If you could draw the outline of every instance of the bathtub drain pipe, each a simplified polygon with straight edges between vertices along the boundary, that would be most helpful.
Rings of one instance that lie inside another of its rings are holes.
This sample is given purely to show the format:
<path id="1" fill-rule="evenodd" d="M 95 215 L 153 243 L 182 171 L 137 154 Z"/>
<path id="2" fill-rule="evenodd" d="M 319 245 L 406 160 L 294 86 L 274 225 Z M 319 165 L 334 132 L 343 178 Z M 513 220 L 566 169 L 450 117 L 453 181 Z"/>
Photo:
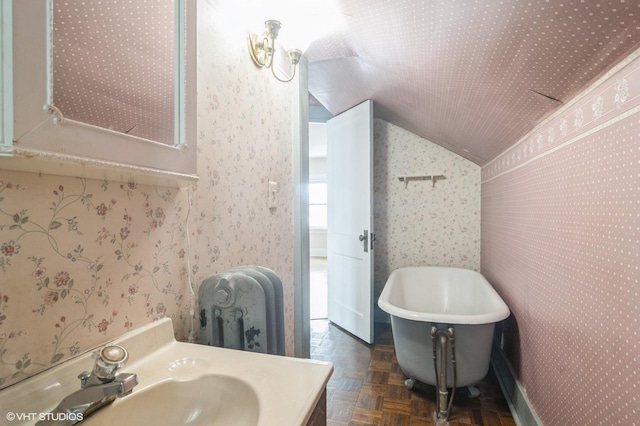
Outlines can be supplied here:
<path id="1" fill-rule="evenodd" d="M 437 419 L 442 419 L 447 420 L 449 416 L 454 398 L 457 381 L 457 374 L 455 350 L 455 333 L 454 328 L 451 324 L 447 330 L 438 329 L 434 324 L 431 329 L 431 333 L 433 352 L 434 369 L 438 394 L 437 401 Z M 447 386 L 447 347 L 449 342 L 451 345 L 451 353 L 453 376 L 453 385 L 450 398 Z M 438 369 L 438 357 L 437 351 L 438 343 L 440 350 L 440 365 Z"/>

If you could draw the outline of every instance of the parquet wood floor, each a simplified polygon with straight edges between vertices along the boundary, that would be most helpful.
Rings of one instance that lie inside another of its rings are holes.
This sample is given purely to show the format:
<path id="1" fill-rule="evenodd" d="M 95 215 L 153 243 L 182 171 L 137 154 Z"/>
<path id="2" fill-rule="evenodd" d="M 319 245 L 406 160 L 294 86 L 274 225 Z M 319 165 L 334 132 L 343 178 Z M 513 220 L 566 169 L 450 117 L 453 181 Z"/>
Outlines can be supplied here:
<path id="1" fill-rule="evenodd" d="M 412 425 L 418 426 L 442 424 L 435 421 L 432 416 L 436 409 L 436 388 L 419 382 L 411 392 L 404 384 L 405 378 L 396 360 L 390 324 L 376 324 L 375 344 L 369 346 L 326 320 L 313 320 L 311 328 L 311 358 L 333 362 L 334 372 L 327 386 L 327 426 L 362 425 L 391 425 L 395 426 Z M 492 369 L 478 387 L 482 393 L 479 398 L 470 398 L 466 389 L 457 389 L 448 426 L 516 426 Z"/>

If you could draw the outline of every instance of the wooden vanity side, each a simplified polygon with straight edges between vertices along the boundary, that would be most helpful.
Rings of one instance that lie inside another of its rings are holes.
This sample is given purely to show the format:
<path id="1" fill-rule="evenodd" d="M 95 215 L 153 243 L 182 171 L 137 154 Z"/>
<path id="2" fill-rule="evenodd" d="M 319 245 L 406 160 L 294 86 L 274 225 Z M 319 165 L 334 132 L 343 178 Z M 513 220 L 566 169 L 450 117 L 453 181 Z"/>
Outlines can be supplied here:
<path id="1" fill-rule="evenodd" d="M 322 394 L 312 413 L 310 418 L 308 422 L 307 421 L 307 426 L 326 426 L 327 413 L 326 410 L 326 388 Z"/>

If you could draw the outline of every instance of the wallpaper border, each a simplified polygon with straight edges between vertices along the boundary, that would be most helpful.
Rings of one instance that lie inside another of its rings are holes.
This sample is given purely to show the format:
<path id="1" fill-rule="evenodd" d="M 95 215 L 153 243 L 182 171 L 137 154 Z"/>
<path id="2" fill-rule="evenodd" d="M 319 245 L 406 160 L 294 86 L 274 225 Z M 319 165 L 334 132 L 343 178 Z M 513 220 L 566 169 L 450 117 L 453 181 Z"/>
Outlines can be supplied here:
<path id="1" fill-rule="evenodd" d="M 632 74 L 640 74 L 640 63 L 635 63 L 640 55 L 640 49 L 637 49 L 605 73 L 593 83 L 537 126 L 509 148 L 482 167 L 481 182 L 485 183 L 539 159 L 633 115 L 640 112 L 640 90 L 630 97 L 629 84 L 640 79 L 636 77 L 631 77 Z M 603 122 L 609 115 L 613 117 Z M 632 65 L 636 66 L 627 70 Z"/>

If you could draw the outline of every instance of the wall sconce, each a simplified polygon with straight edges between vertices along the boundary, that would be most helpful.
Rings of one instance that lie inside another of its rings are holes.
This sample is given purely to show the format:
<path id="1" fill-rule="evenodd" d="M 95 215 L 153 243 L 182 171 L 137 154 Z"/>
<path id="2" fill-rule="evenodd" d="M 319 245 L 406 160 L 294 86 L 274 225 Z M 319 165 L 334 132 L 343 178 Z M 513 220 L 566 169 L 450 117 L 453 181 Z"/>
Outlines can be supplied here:
<path id="1" fill-rule="evenodd" d="M 295 69 L 303 52 L 298 49 L 289 49 L 287 52 L 292 69 L 290 78 L 286 79 L 279 78 L 276 73 L 273 65 L 276 47 L 275 46 L 275 41 L 278 36 L 281 24 L 278 20 L 267 20 L 265 23 L 265 29 L 264 33 L 260 35 L 253 33 L 249 33 L 248 40 L 250 55 L 255 64 L 260 67 L 270 68 L 273 75 L 278 81 L 285 82 L 291 81 L 295 76 Z"/>

